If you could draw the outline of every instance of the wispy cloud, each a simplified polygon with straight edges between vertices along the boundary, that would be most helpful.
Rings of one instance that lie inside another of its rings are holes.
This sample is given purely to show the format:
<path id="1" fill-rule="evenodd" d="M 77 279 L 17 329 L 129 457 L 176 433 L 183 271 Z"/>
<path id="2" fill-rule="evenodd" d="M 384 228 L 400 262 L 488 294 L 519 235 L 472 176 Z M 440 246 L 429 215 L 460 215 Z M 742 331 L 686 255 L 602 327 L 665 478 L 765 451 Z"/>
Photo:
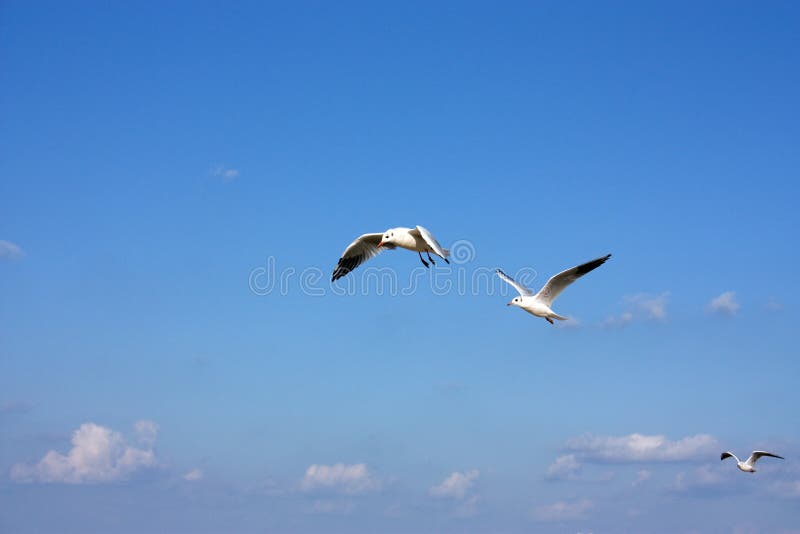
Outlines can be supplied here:
<path id="1" fill-rule="evenodd" d="M 476 469 L 464 472 L 454 472 L 445 478 L 441 483 L 430 488 L 428 493 L 433 497 L 439 499 L 448 499 L 458 504 L 453 512 L 457 517 L 470 517 L 475 515 L 478 511 L 478 504 L 481 498 L 472 490 L 481 473 Z"/>
<path id="2" fill-rule="evenodd" d="M 784 310 L 784 305 L 780 301 L 774 297 L 770 297 L 766 303 L 765 306 L 766 309 L 775 312 Z"/>
<path id="3" fill-rule="evenodd" d="M 461 501 L 460 501 L 453 514 L 458 517 L 472 517 L 478 513 L 478 505 L 480 501 L 480 497 L 477 495 L 471 495 Z"/>
<path id="4" fill-rule="evenodd" d="M 202 480 L 204 477 L 204 472 L 198 468 L 194 468 L 184 474 L 182 478 L 187 481 L 192 482 L 196 482 Z"/>
<path id="5" fill-rule="evenodd" d="M 463 499 L 479 477 L 480 472 L 474 469 L 466 472 L 454 472 L 444 479 L 441 484 L 434 486 L 429 489 L 429 494 L 434 497 L 441 498 Z"/>
<path id="6" fill-rule="evenodd" d="M 780 481 L 773 484 L 770 488 L 773 493 L 778 496 L 788 498 L 800 498 L 800 480 L 792 480 L 790 481 Z"/>
<path id="7" fill-rule="evenodd" d="M 730 475 L 724 474 L 719 466 L 703 465 L 688 472 L 680 472 L 676 476 L 671 489 L 676 492 L 681 493 L 699 491 L 719 491 L 730 485 L 727 483 Z"/>
<path id="8" fill-rule="evenodd" d="M 234 180 L 238 177 L 240 173 L 238 169 L 228 168 L 223 165 L 218 165 L 211 170 L 211 175 L 222 179 L 222 181 L 226 183 L 230 182 Z"/>
<path id="9" fill-rule="evenodd" d="M 348 465 L 341 463 L 326 465 L 314 464 L 308 467 L 303 478 L 300 483 L 300 487 L 303 491 L 310 492 L 318 490 L 325 490 L 352 495 L 364 493 L 380 489 L 380 482 L 370 472 L 364 463 Z"/>
<path id="10" fill-rule="evenodd" d="M 727 291 L 712 299 L 708 304 L 707 308 L 710 313 L 725 315 L 735 315 L 740 307 L 735 297 L 735 292 L 731 291 Z"/>
<path id="11" fill-rule="evenodd" d="M 139 441 L 149 447 L 152 448 L 155 442 L 160 427 L 155 422 L 148 420 L 140 420 L 135 423 L 134 426 L 135 433 Z"/>
<path id="12" fill-rule="evenodd" d="M 625 297 L 626 302 L 634 308 L 644 314 L 646 318 L 656 320 L 664 320 L 667 316 L 667 306 L 670 294 L 669 292 L 664 292 L 658 295 L 653 295 L 645 293 L 641 293 Z"/>
<path id="13" fill-rule="evenodd" d="M 356 504 L 349 500 L 323 499 L 319 499 L 314 501 L 311 507 L 311 513 L 316 514 L 324 514 L 347 515 L 353 511 Z"/>
<path id="14" fill-rule="evenodd" d="M 564 329 L 569 330 L 579 329 L 583 327 L 583 324 L 579 318 L 572 316 L 574 317 L 569 317 L 569 319 L 565 321 L 556 321 L 555 326 L 560 329 Z"/>
<path id="15" fill-rule="evenodd" d="M 62 483 L 73 484 L 96 483 L 106 483 L 124 479 L 139 470 L 156 466 L 156 460 L 153 446 L 158 429 L 157 425 L 150 421 L 139 421 L 135 427 L 139 447 L 130 444 L 120 433 L 93 423 L 84 423 L 72 434 L 72 447 L 65 455 L 51 449 L 39 462 L 32 465 L 24 464 L 17 464 L 12 467 L 11 478 L 18 482 Z"/>
<path id="16" fill-rule="evenodd" d="M 634 313 L 627 311 L 617 315 L 609 316 L 603 321 L 602 326 L 610 328 L 623 327 L 631 323 L 634 319 Z"/>
<path id="17" fill-rule="evenodd" d="M 645 320 L 664 321 L 667 317 L 667 306 L 669 301 L 670 293 L 667 291 L 657 295 L 646 293 L 641 293 L 624 296 L 623 300 L 626 310 L 620 314 L 609 317 L 601 324 L 606 327 L 623 327 L 637 320 Z"/>
<path id="18" fill-rule="evenodd" d="M 581 467 L 574 454 L 568 454 L 557 457 L 555 461 L 547 468 L 546 478 L 552 480 L 573 480 L 577 478 L 577 474 Z"/>
<path id="19" fill-rule="evenodd" d="M 25 254 L 21 248 L 16 244 L 12 242 L 5 240 L 0 240 L 0 259 L 11 260 L 17 260 L 23 258 Z"/>
<path id="20" fill-rule="evenodd" d="M 633 482 L 631 486 L 636 487 L 641 485 L 652 477 L 652 472 L 646 469 L 642 469 L 637 472 L 637 477 Z"/>
<path id="21" fill-rule="evenodd" d="M 559 501 L 551 504 L 535 507 L 532 513 L 533 518 L 542 522 L 556 522 L 582 519 L 586 518 L 587 512 L 594 508 L 594 503 L 590 500 L 585 499 L 573 502 L 565 501 Z"/>
<path id="22" fill-rule="evenodd" d="M 700 434 L 685 437 L 675 441 L 670 440 L 662 435 L 646 435 L 635 433 L 630 435 L 618 436 L 600 436 L 589 434 L 569 439 L 564 448 L 579 460 L 612 463 L 662 462 L 696 460 L 710 454 L 714 454 L 718 446 L 717 440 L 712 436 L 707 434 Z"/>

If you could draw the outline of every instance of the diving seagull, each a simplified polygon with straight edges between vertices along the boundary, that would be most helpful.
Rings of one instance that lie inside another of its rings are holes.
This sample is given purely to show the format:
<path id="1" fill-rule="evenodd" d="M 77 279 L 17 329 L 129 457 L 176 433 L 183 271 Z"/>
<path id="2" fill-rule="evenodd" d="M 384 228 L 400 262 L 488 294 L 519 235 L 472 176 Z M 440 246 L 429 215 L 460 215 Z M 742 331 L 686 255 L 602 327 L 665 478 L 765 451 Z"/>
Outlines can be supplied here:
<path id="1" fill-rule="evenodd" d="M 744 472 L 752 473 L 756 472 L 755 465 L 759 458 L 766 456 L 780 459 L 784 459 L 783 457 L 764 451 L 753 451 L 749 458 L 743 462 L 738 459 L 733 453 L 727 451 L 722 453 L 720 459 L 723 460 L 730 457 L 734 458 L 736 460 L 738 469 Z"/>
<path id="2" fill-rule="evenodd" d="M 553 318 L 561 321 L 569 319 L 555 313 L 550 307 L 555 299 L 559 296 L 564 289 L 582 276 L 598 267 L 607 261 L 611 254 L 604 256 L 566 270 L 551 277 L 542 289 L 537 294 L 515 281 L 500 269 L 495 270 L 498 276 L 517 290 L 521 294 L 506 304 L 510 306 L 516 306 L 536 316 L 545 318 L 550 324 L 554 324 Z"/>
<path id="3" fill-rule="evenodd" d="M 344 276 L 369 259 L 377 255 L 384 249 L 393 249 L 398 247 L 418 252 L 421 262 L 428 269 L 430 264 L 424 260 L 421 254 L 425 252 L 431 264 L 435 265 L 435 261 L 430 257 L 431 253 L 440 257 L 449 264 L 448 257 L 451 253 L 441 246 L 430 231 L 420 226 L 413 229 L 402 227 L 392 228 L 383 233 L 374 233 L 361 235 L 346 248 L 332 274 L 332 282 Z"/>

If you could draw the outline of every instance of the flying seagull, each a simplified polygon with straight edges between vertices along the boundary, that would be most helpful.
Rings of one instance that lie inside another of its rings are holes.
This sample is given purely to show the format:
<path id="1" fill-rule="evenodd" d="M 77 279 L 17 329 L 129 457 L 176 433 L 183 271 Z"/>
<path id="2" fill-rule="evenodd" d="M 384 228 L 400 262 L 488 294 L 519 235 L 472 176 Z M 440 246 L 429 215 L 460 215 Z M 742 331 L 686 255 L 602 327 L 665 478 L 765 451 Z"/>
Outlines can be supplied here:
<path id="1" fill-rule="evenodd" d="M 744 472 L 752 473 L 756 472 L 755 465 L 759 458 L 766 456 L 780 459 L 784 459 L 783 457 L 764 451 L 753 451 L 749 458 L 743 462 L 738 459 L 733 453 L 727 451 L 722 453 L 720 459 L 723 460 L 730 457 L 734 458 L 736 460 L 738 469 Z"/>
<path id="2" fill-rule="evenodd" d="M 582 276 L 598 267 L 607 261 L 611 254 L 604 256 L 566 270 L 550 278 L 543 288 L 536 294 L 531 290 L 518 283 L 499 269 L 495 270 L 498 276 L 517 290 L 521 294 L 506 305 L 519 307 L 536 316 L 545 318 L 549 323 L 554 324 L 553 318 L 562 321 L 568 318 L 556 314 L 550 307 L 555 299 L 559 296 L 564 289 Z"/>
<path id="3" fill-rule="evenodd" d="M 430 257 L 431 253 L 440 257 L 449 264 L 448 257 L 451 253 L 441 246 L 430 231 L 420 226 L 413 229 L 402 227 L 392 228 L 383 233 L 374 233 L 361 235 L 346 248 L 332 274 L 332 282 L 344 276 L 369 259 L 377 255 L 384 249 L 393 249 L 398 247 L 418 252 L 421 262 L 425 267 L 429 267 L 429 263 L 424 260 L 421 254 L 425 252 L 431 264 L 435 265 L 435 261 Z"/>

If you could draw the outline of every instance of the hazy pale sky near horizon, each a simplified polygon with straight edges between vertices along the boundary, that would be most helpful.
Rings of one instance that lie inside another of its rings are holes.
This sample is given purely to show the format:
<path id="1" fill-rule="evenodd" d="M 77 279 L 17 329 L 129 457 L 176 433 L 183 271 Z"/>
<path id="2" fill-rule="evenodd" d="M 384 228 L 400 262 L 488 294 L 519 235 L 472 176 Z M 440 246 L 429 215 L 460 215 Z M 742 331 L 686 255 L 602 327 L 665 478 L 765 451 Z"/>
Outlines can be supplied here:
<path id="1" fill-rule="evenodd" d="M 77 3 L 7 1 L 0 5 L 0 529 L 12 533 L 433 532 L 800 532 L 800 372 L 796 335 L 800 294 L 795 278 L 800 122 L 800 7 L 791 2 L 481 2 L 259 2 Z M 390 250 L 369 262 L 399 286 L 379 293 L 366 265 L 331 287 L 330 274 L 346 244 L 361 233 L 422 224 L 460 255 L 451 265 L 424 271 L 414 253 Z M 553 308 L 573 320 L 557 328 L 511 307 L 493 268 L 524 274 L 538 288 L 552 273 L 609 252 L 613 258 L 564 292 Z M 752 476 L 718 459 L 724 449 L 743 457 L 760 447 L 787 458 L 762 460 Z"/>

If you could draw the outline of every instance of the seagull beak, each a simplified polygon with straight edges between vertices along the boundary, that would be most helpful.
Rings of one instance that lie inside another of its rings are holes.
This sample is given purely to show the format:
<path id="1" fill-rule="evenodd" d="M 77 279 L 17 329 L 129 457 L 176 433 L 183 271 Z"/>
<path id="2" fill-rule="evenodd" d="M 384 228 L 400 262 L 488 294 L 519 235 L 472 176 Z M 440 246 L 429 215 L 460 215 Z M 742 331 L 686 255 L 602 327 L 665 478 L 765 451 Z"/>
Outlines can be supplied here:
<path id="1" fill-rule="evenodd" d="M 383 244 L 383 242 L 380 242 L 377 246 L 379 249 Z"/>
<path id="2" fill-rule="evenodd" d="M 513 303 L 513 301 L 511 301 L 507 303 L 507 306 L 511 306 Z"/>

